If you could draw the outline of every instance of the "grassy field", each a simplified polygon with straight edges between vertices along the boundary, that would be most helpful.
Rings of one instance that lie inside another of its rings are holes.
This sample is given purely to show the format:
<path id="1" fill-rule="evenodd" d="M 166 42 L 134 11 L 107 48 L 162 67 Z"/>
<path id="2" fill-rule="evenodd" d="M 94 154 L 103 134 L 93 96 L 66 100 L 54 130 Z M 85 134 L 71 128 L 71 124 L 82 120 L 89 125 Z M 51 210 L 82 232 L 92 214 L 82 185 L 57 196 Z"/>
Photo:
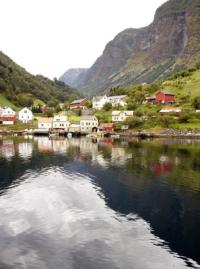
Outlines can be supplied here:
<path id="1" fill-rule="evenodd" d="M 7 106 L 12 108 L 13 110 L 18 111 L 20 108 L 16 106 L 12 103 L 5 97 L 1 94 L 0 95 L 0 106 Z"/>
<path id="2" fill-rule="evenodd" d="M 19 121 L 18 121 L 13 125 L 0 125 L 0 130 L 3 131 L 24 131 L 26 129 L 30 129 L 37 128 L 37 120 L 35 120 L 29 123 L 23 123 Z"/>

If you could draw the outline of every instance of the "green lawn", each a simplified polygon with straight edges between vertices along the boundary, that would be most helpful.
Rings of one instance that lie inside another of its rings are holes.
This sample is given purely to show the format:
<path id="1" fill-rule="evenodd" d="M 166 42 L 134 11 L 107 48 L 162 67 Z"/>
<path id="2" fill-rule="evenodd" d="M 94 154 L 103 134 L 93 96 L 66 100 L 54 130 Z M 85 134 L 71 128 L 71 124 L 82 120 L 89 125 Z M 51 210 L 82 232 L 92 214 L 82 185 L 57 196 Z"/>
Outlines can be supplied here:
<path id="1" fill-rule="evenodd" d="M 105 122 L 112 122 L 112 113 L 113 112 L 109 111 L 100 110 L 99 112 L 98 110 L 95 114 L 95 115 L 99 120 L 99 121 L 103 123 L 103 122 L 107 123 Z"/>
<path id="2" fill-rule="evenodd" d="M 169 127 L 176 129 L 200 129 L 200 122 L 190 122 L 188 123 L 179 123 L 173 124 Z"/>
<path id="3" fill-rule="evenodd" d="M 73 113 L 74 112 L 69 111 L 67 112 L 68 120 L 71 122 L 79 122 L 80 120 L 80 116 Z"/>

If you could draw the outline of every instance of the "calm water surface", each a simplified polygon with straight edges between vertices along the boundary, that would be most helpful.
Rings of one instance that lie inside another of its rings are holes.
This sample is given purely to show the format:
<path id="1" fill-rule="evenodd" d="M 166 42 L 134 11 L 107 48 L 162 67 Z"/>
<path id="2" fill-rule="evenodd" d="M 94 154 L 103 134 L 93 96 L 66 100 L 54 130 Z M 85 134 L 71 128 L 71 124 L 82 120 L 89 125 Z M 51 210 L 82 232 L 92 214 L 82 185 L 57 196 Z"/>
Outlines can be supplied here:
<path id="1" fill-rule="evenodd" d="M 19 269 L 23 268 L 52 269 L 125 269 L 200 268 L 200 141 L 190 140 L 117 141 L 107 139 L 96 142 L 88 139 L 58 139 L 50 140 L 46 137 L 24 138 L 11 138 L 5 137 L 0 139 L 0 269 Z"/>

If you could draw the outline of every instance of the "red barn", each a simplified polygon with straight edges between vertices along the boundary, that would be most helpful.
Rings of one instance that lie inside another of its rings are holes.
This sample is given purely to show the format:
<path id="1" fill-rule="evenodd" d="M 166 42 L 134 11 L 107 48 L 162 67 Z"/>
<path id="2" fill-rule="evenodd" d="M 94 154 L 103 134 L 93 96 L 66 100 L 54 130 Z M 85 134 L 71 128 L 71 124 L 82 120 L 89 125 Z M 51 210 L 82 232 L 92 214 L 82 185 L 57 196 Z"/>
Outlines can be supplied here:
<path id="1" fill-rule="evenodd" d="M 84 99 L 76 100 L 71 103 L 69 107 L 71 109 L 69 110 L 78 109 L 84 109 L 86 106 L 87 99 L 85 97 Z"/>
<path id="2" fill-rule="evenodd" d="M 160 91 L 156 93 L 156 102 L 159 103 L 165 104 L 166 103 L 174 103 L 175 101 L 175 95 L 173 93 L 162 91 Z"/>

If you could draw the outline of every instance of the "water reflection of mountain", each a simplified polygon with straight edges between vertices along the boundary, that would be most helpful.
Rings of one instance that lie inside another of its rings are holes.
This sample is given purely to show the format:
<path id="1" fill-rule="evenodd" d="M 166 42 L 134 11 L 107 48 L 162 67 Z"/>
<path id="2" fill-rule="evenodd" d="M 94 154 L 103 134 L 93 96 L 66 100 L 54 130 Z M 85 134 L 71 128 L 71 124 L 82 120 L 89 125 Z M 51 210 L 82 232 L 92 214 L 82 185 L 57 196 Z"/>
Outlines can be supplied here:
<path id="1" fill-rule="evenodd" d="M 145 142 L 141 143 L 135 142 L 118 143 L 110 139 L 94 143 L 87 139 L 55 139 L 51 140 L 46 137 L 35 138 L 33 143 L 29 141 L 23 141 L 16 143 L 11 140 L 1 142 L 0 155 L 4 158 L 0 158 L 0 186 L 2 191 L 11 185 L 23 175 L 28 170 L 41 171 L 39 170 L 59 166 L 68 171 L 89 175 L 93 178 L 93 183 L 100 187 L 106 202 L 109 207 L 121 214 L 128 215 L 131 213 L 138 215 L 149 223 L 154 234 L 165 240 L 169 245 L 172 250 L 184 256 L 189 257 L 200 262 L 199 252 L 200 246 L 200 238 L 198 229 L 200 224 L 200 184 L 199 180 L 200 170 L 200 150 L 197 144 L 160 144 L 152 142 Z"/>

